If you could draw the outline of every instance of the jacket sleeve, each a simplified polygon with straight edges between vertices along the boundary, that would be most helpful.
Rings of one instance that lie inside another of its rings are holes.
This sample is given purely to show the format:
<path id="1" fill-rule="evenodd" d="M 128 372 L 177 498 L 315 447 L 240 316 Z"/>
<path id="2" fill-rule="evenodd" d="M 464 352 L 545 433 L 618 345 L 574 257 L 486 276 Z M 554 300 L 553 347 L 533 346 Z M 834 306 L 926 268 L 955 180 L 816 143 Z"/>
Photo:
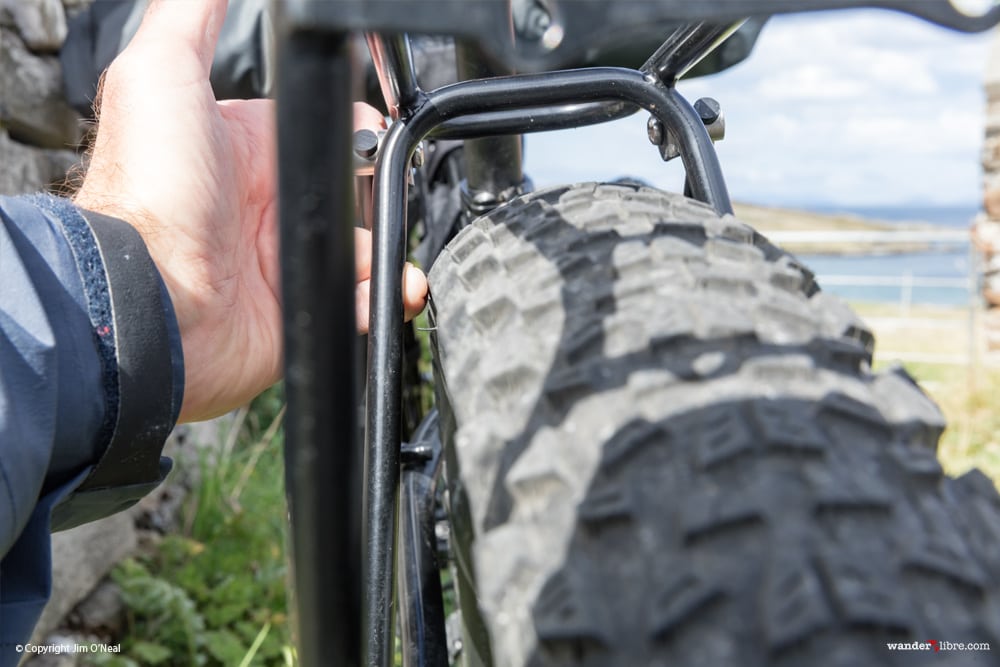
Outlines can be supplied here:
<path id="1" fill-rule="evenodd" d="M 51 583 L 50 531 L 71 527 L 127 508 L 160 483 L 170 468 L 170 460 L 160 458 L 162 446 L 179 413 L 183 392 L 183 361 L 177 324 L 166 289 L 137 232 L 124 222 L 75 208 L 68 200 L 47 196 L 0 198 L 0 665 L 5 665 L 15 642 L 25 642 L 48 596 Z"/>

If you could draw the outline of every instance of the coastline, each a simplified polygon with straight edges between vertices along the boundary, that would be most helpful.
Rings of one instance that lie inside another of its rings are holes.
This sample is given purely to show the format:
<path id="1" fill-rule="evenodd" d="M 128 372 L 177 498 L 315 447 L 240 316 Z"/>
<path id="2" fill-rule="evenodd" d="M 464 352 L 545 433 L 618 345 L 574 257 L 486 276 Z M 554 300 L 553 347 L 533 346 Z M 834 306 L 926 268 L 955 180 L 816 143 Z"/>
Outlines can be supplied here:
<path id="1" fill-rule="evenodd" d="M 738 219 L 750 225 L 766 237 L 778 232 L 953 232 L 964 228 L 917 222 L 894 222 L 867 218 L 850 214 L 829 214 L 795 209 L 774 207 L 742 203 L 734 203 L 735 214 Z M 921 252 L 925 252 L 941 245 L 924 242 L 904 241 L 873 244 L 853 241 L 832 241 L 828 243 L 797 243 L 793 241 L 780 243 L 781 247 L 794 254 L 849 256 L 854 255 L 892 255 Z M 971 229 L 971 222 L 964 229 Z M 950 244 L 946 247 L 953 247 L 957 244 Z"/>

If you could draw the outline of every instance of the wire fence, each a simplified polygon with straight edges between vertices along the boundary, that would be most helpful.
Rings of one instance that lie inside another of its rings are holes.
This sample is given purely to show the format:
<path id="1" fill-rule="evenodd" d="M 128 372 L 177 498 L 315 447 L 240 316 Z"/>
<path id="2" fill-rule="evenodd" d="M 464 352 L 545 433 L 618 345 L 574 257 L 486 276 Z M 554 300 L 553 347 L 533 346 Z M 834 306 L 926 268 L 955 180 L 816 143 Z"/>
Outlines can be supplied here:
<path id="1" fill-rule="evenodd" d="M 817 274 L 817 281 L 823 288 L 835 293 L 844 291 L 836 288 L 899 288 L 894 310 L 892 302 L 880 297 L 881 308 L 860 307 L 865 320 L 874 331 L 879 342 L 876 353 L 878 360 L 967 366 L 971 369 L 985 358 L 982 332 L 981 258 L 971 242 L 968 230 L 838 231 L 781 231 L 769 233 L 768 238 L 780 245 L 793 245 L 819 251 L 851 244 L 871 245 L 873 254 L 884 255 L 886 246 L 900 248 L 908 245 L 924 252 L 959 247 L 967 249 L 969 254 L 965 275 L 942 277 L 920 275 L 912 270 L 905 270 L 893 275 L 880 275 L 831 272 Z M 928 289 L 954 291 L 956 306 L 929 306 L 922 297 Z"/>
<path id="2" fill-rule="evenodd" d="M 826 286 L 863 286 L 898 287 L 900 295 L 899 302 L 900 311 L 903 316 L 908 316 L 914 303 L 914 288 L 933 288 L 954 290 L 966 293 L 968 297 L 965 301 L 972 307 L 977 298 L 977 281 L 969 278 L 942 278 L 915 276 L 911 271 L 907 271 L 897 276 L 836 274 L 818 276 L 820 284 Z"/>

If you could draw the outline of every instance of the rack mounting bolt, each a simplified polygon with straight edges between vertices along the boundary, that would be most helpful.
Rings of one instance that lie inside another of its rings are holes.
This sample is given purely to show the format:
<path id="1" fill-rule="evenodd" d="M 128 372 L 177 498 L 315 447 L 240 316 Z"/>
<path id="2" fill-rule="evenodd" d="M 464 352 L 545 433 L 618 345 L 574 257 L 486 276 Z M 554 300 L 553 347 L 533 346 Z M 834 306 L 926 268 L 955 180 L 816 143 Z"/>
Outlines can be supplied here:
<path id="1" fill-rule="evenodd" d="M 664 136 L 663 125 L 659 120 L 652 116 L 651 115 L 647 123 L 647 135 L 651 144 L 658 146 L 662 144 Z"/>
<path id="2" fill-rule="evenodd" d="M 703 123 L 707 126 L 711 125 L 717 121 L 720 117 L 722 112 L 720 103 L 714 99 L 709 97 L 705 97 L 697 100 L 694 105 L 694 109 L 699 115 Z"/>
<path id="3" fill-rule="evenodd" d="M 379 143 L 379 136 L 374 132 L 367 129 L 363 129 L 355 132 L 353 138 L 353 148 L 355 153 L 362 158 L 373 158 L 377 151 Z"/>

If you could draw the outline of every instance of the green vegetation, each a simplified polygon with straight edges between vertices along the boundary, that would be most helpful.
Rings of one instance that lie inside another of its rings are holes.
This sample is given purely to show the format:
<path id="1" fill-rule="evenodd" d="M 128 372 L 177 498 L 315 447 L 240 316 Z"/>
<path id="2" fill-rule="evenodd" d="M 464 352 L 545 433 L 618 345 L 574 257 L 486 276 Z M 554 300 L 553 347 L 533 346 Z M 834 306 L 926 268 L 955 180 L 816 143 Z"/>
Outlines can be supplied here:
<path id="1" fill-rule="evenodd" d="M 948 426 L 939 444 L 939 457 L 948 475 L 957 476 L 978 467 L 996 483 L 1000 482 L 1000 375 L 1000 368 L 984 366 L 974 368 L 929 364 L 908 363 L 904 365 L 910 374 L 919 379 L 925 390 L 939 404 L 947 419 Z"/>
<path id="2" fill-rule="evenodd" d="M 194 488 L 186 501 L 179 533 L 166 536 L 151 555 L 124 561 L 111 574 L 121 588 L 128 613 L 128 627 L 120 655 L 99 656 L 93 664 L 107 667 L 166 666 L 248 666 L 295 664 L 287 612 L 286 523 L 282 452 L 283 397 L 280 389 L 272 389 L 238 414 L 220 449 L 201 454 Z"/>
<path id="3" fill-rule="evenodd" d="M 894 357 L 902 360 L 902 364 L 941 408 L 948 425 L 939 445 L 939 457 L 947 473 L 956 476 L 978 467 L 996 482 L 1000 481 L 1000 355 L 985 353 L 982 342 L 970 334 L 968 308 L 924 305 L 914 306 L 904 318 L 896 304 L 851 304 L 873 330 L 876 337 L 875 364 L 876 370 L 895 363 Z M 982 313 L 972 313 L 978 321 Z M 977 331 L 982 328 L 978 324 L 972 330 Z M 938 358 L 938 362 L 923 361 Z"/>

